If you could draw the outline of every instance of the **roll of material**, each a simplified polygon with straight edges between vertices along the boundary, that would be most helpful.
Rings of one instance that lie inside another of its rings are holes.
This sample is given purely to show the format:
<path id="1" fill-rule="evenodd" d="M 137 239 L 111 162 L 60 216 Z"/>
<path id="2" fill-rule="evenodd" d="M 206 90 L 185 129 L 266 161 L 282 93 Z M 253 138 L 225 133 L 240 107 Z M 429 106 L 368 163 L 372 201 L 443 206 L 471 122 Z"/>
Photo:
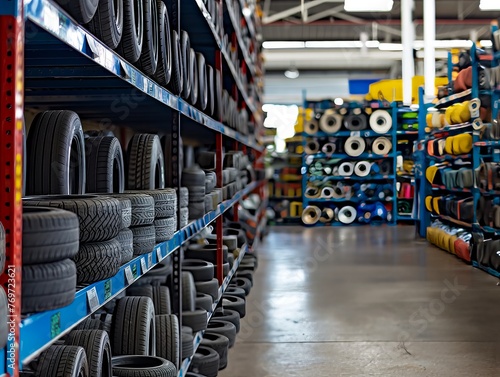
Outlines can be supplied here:
<path id="1" fill-rule="evenodd" d="M 356 164 L 354 170 L 355 175 L 359 177 L 365 177 L 369 175 L 371 170 L 371 163 L 367 161 L 361 161 L 357 163 Z"/>
<path id="2" fill-rule="evenodd" d="M 340 209 L 337 216 L 339 221 L 344 224 L 349 224 L 353 223 L 356 219 L 357 215 L 357 212 L 355 208 L 351 206 L 345 206 Z"/>
<path id="3" fill-rule="evenodd" d="M 480 111 L 481 103 L 480 99 L 476 98 L 469 101 L 469 111 L 472 118 L 476 118 L 480 116 Z"/>
<path id="4" fill-rule="evenodd" d="M 316 224 L 319 220 L 321 216 L 321 210 L 316 206 L 307 206 L 303 211 L 302 216 L 302 220 L 304 224 L 308 225 L 312 225 Z"/>
<path id="5" fill-rule="evenodd" d="M 338 186 L 333 187 L 333 191 L 332 198 L 337 199 L 341 199 L 345 197 L 344 191 L 341 186 L 336 185 Z"/>
<path id="6" fill-rule="evenodd" d="M 335 192 L 333 187 L 324 187 L 321 191 L 321 196 L 319 197 L 323 198 L 328 199 L 332 198 Z"/>
<path id="7" fill-rule="evenodd" d="M 321 210 L 321 214 L 320 221 L 323 223 L 329 223 L 335 220 L 335 214 L 334 209 L 326 207 L 328 208 L 323 208 L 322 212 Z"/>
<path id="8" fill-rule="evenodd" d="M 322 152 L 326 154 L 327 155 L 332 155 L 336 150 L 336 144 L 334 143 L 325 143 L 322 148 Z"/>
<path id="9" fill-rule="evenodd" d="M 319 127 L 323 132 L 331 134 L 339 132 L 342 126 L 343 116 L 339 114 L 333 109 L 327 109 L 324 113 L 320 119 Z"/>
<path id="10" fill-rule="evenodd" d="M 319 198 L 321 194 L 319 189 L 318 187 L 308 186 L 305 191 L 304 194 L 305 197 L 310 199 L 314 199 Z"/>
<path id="11" fill-rule="evenodd" d="M 317 120 L 313 118 L 309 121 L 306 121 L 304 125 L 304 131 L 306 134 L 313 135 L 319 132 L 319 125 Z"/>
<path id="12" fill-rule="evenodd" d="M 392 127 L 392 118 L 388 111 L 382 110 L 375 110 L 371 115 L 369 119 L 370 128 L 377 133 L 382 134 L 388 133 Z"/>
<path id="13" fill-rule="evenodd" d="M 372 151 L 374 154 L 381 155 L 386 155 L 391 152 L 392 147 L 392 143 L 388 138 L 384 137 L 379 137 L 373 141 L 372 146 Z"/>
<path id="14" fill-rule="evenodd" d="M 380 174 L 385 175 L 390 175 L 392 172 L 392 162 L 389 160 L 383 160 L 379 165 L 380 170 Z"/>
<path id="15" fill-rule="evenodd" d="M 345 152 L 348 156 L 355 157 L 360 156 L 364 151 L 366 147 L 366 143 L 364 139 L 360 137 L 356 136 L 350 136 L 346 141 L 344 145 L 344 148 Z"/>
<path id="16" fill-rule="evenodd" d="M 483 127 L 483 123 L 481 119 L 479 118 L 477 118 L 473 120 L 472 125 L 473 129 L 476 130 L 481 130 Z"/>
<path id="17" fill-rule="evenodd" d="M 306 139 L 306 144 L 304 150 L 306 154 L 310 155 L 318 153 L 320 150 L 320 146 L 317 140 L 315 139 L 308 139 L 307 141 Z"/>
<path id="18" fill-rule="evenodd" d="M 433 128 L 440 128 L 442 127 L 441 120 L 441 114 L 438 112 L 433 112 L 435 113 L 431 113 L 431 123 Z"/>
<path id="19" fill-rule="evenodd" d="M 352 176 L 352 175 L 354 172 L 354 163 L 350 162 L 345 162 L 339 165 L 339 175 L 344 176 Z"/>
<path id="20" fill-rule="evenodd" d="M 344 118 L 344 124 L 345 128 L 351 131 L 358 131 L 363 130 L 367 128 L 368 124 L 367 118 L 365 114 L 361 114 L 357 115 L 353 114 L 350 114 Z"/>

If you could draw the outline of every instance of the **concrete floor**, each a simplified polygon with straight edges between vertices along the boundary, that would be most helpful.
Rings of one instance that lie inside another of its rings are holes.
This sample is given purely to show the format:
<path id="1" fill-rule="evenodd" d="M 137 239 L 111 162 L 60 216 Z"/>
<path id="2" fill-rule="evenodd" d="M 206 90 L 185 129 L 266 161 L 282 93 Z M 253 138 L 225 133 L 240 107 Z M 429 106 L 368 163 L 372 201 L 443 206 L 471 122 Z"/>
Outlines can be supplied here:
<path id="1" fill-rule="evenodd" d="M 415 240 L 413 226 L 386 227 L 362 227 L 328 228 L 274 227 L 258 250 L 259 267 L 254 276 L 254 287 L 247 299 L 247 313 L 235 346 L 229 353 L 229 366 L 218 375 L 222 377 L 363 376 L 405 377 L 422 376 L 500 376 L 500 289 L 495 278 L 467 265 L 451 255 L 429 245 L 423 240 Z"/>

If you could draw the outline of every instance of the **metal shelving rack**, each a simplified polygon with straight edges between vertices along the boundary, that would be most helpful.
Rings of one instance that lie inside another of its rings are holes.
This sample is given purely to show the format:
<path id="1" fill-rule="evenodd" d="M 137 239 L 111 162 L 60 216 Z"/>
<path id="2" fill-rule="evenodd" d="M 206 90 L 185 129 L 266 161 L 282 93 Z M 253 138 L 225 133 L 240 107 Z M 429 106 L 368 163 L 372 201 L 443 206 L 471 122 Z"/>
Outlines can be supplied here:
<path id="1" fill-rule="evenodd" d="M 217 235 L 217 277 L 221 283 L 220 296 L 227 286 L 229 280 L 222 277 L 222 214 L 232 209 L 237 219 L 237 203 L 247 194 L 257 190 L 262 198 L 265 194 L 265 181 L 253 182 L 232 198 L 220 204 L 217 209 L 177 231 L 171 240 L 158 245 L 148 254 L 138 257 L 121 267 L 119 273 L 110 279 L 79 288 L 74 303 L 61 309 L 21 317 L 22 177 L 22 156 L 24 107 L 37 111 L 66 108 L 77 112 L 83 120 L 100 126 L 114 124 L 123 138 L 123 126 L 139 131 L 158 131 L 172 134 L 172 171 L 170 179 L 171 186 L 180 187 L 180 135 L 206 140 L 216 146 L 217 162 L 217 187 L 222 187 L 222 154 L 224 148 L 242 151 L 253 155 L 256 164 L 260 164 L 264 149 L 253 136 L 246 136 L 223 124 L 221 120 L 208 116 L 145 75 L 110 49 L 77 23 L 64 11 L 50 0 L 0 0 L 0 26 L 2 37 L 0 41 L 0 130 L 2 145 L 0 156 L 2 180 L 0 219 L 6 230 L 7 270 L 0 276 L 7 294 L 14 283 L 15 293 L 9 297 L 9 317 L 13 322 L 7 348 L 0 351 L 0 376 L 18 377 L 25 364 L 58 339 L 168 256 L 173 258 L 174 275 L 172 279 L 174 312 L 181 318 L 181 262 L 180 247 L 209 224 L 215 222 Z M 240 72 L 233 64 L 228 49 L 201 0 L 166 0 L 171 16 L 171 28 L 177 30 L 185 29 L 192 35 L 203 35 L 204 38 L 191 38 L 191 46 L 203 54 L 207 62 L 222 72 L 223 84 L 237 102 L 240 109 L 246 109 L 257 130 L 262 122 L 259 100 L 252 97 L 238 73 L 246 74 L 247 81 L 252 85 L 258 70 L 235 32 L 241 63 Z M 96 295 L 100 306 L 89 308 L 88 295 Z M 216 0 L 221 13 L 231 5 L 231 1 Z M 186 360 L 180 372 L 181 377 L 190 363 Z M 231 17 L 235 31 L 239 33 L 239 27 Z"/>

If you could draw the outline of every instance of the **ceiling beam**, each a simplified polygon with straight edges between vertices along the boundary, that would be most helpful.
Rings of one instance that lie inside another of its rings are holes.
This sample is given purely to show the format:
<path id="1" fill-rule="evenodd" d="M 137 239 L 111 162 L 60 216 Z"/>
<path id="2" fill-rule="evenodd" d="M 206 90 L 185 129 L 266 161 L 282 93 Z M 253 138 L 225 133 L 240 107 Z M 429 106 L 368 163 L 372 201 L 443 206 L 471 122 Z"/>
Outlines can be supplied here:
<path id="1" fill-rule="evenodd" d="M 356 24 L 366 24 L 368 20 L 361 19 L 361 18 L 346 14 L 342 13 L 337 13 L 334 17 L 349 21 Z M 401 30 L 396 29 L 382 24 L 378 24 L 378 29 L 386 32 L 387 33 L 394 35 L 401 36 Z"/>
<path id="2" fill-rule="evenodd" d="M 320 12 L 316 13 L 311 16 L 307 17 L 306 23 L 310 23 L 330 16 L 334 16 L 341 12 L 344 8 L 344 5 L 339 5 L 339 6 Z"/>
<path id="3" fill-rule="evenodd" d="M 302 5 L 302 4 L 291 8 L 263 18 L 263 24 L 267 24 L 275 22 L 294 15 L 298 13 L 303 13 L 309 9 L 322 4 L 327 3 L 343 3 L 345 0 L 313 0 Z"/>

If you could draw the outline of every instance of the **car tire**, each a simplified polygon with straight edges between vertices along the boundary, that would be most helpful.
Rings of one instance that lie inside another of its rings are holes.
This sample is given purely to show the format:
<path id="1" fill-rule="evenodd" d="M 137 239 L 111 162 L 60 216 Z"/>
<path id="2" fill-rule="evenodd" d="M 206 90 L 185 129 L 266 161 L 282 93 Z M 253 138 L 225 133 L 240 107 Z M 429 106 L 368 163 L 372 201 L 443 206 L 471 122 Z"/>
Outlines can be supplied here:
<path id="1" fill-rule="evenodd" d="M 144 36 L 144 16 L 143 1 L 123 0 L 123 33 L 120 42 L 116 48 L 115 51 L 130 63 L 134 64 L 139 60 L 143 46 Z"/>
<path id="2" fill-rule="evenodd" d="M 234 324 L 230 322 L 221 320 L 213 319 L 208 323 L 207 328 L 207 333 L 215 333 L 220 334 L 226 336 L 229 340 L 229 348 L 232 348 L 235 343 L 236 337 L 236 328 Z"/>
<path id="3" fill-rule="evenodd" d="M 157 0 L 159 35 L 159 49 L 157 71 L 156 69 L 155 77 L 159 84 L 165 86 L 170 82 L 172 71 L 172 49 L 171 32 L 168 12 L 165 3 L 161 0 Z"/>
<path id="4" fill-rule="evenodd" d="M 137 134 L 132 137 L 129 143 L 127 151 L 128 160 L 128 169 L 127 186 L 129 190 L 153 190 L 165 188 L 165 173 L 164 158 L 159 137 L 152 134 Z"/>
<path id="5" fill-rule="evenodd" d="M 214 277 L 214 267 L 213 263 L 198 259 L 185 259 L 182 264 L 183 270 L 190 272 L 193 276 L 195 282 L 206 281 L 211 281 Z"/>
<path id="6" fill-rule="evenodd" d="M 150 76 L 154 75 L 158 67 L 159 47 L 159 24 L 157 4 L 157 0 L 143 0 L 143 11 L 144 37 L 141 55 L 136 65 L 143 72 Z"/>
<path id="7" fill-rule="evenodd" d="M 135 355 L 123 356 L 113 357 L 112 361 L 113 369 L 113 373 L 115 377 L 177 377 L 177 369 L 173 363 L 163 358 L 153 356 Z"/>
<path id="8" fill-rule="evenodd" d="M 207 327 L 207 311 L 203 309 L 199 309 L 192 311 L 182 311 L 182 323 L 186 326 L 190 327 L 195 333 L 201 331 L 205 330 Z"/>
<path id="9" fill-rule="evenodd" d="M 35 376 L 38 377 L 65 377 L 70 376 L 87 377 L 91 377 L 88 363 L 84 348 L 77 346 L 53 345 L 42 353 L 38 361 Z"/>
<path id="10" fill-rule="evenodd" d="M 219 365 L 219 354 L 214 350 L 210 348 L 204 346 L 200 346 L 196 351 L 190 364 L 189 371 L 201 374 L 207 377 L 215 377 L 218 375 Z"/>
<path id="11" fill-rule="evenodd" d="M 180 335 L 178 318 L 174 315 L 157 315 L 155 319 L 156 323 L 156 355 L 170 361 L 175 365 L 176 369 L 179 369 L 180 363 L 180 350 L 179 339 Z"/>
<path id="12" fill-rule="evenodd" d="M 90 372 L 90 376 L 95 377 L 112 377 L 111 352 L 111 347 L 109 337 L 107 332 L 100 330 L 76 330 L 71 332 L 65 340 L 65 345 L 78 346 L 82 347 L 85 351 Z"/>
<path id="13" fill-rule="evenodd" d="M 112 277 L 117 273 L 121 265 L 122 251 L 120 242 L 116 239 L 111 240 L 98 243 L 89 243 L 80 245 L 80 249 L 73 259 L 76 265 L 77 271 L 77 284 L 92 283 Z"/>

